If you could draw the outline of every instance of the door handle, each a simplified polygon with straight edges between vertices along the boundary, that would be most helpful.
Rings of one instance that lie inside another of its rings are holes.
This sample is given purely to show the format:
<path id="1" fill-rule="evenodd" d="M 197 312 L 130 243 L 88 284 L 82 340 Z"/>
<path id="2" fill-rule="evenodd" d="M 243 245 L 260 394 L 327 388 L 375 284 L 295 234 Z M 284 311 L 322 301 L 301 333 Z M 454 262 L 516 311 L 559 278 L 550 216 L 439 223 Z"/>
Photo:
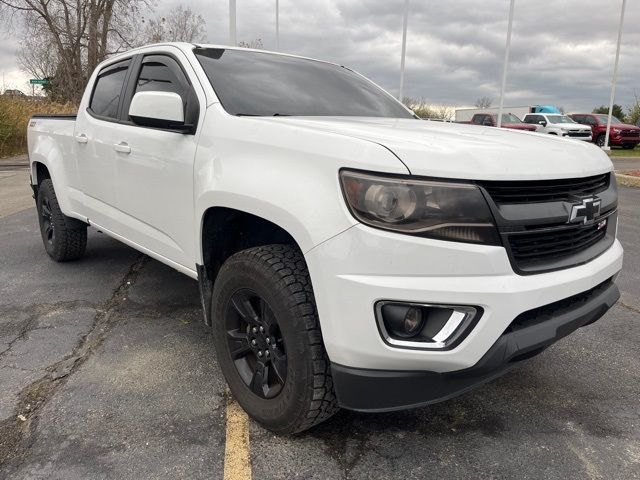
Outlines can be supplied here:
<path id="1" fill-rule="evenodd" d="M 121 142 L 117 144 L 114 145 L 114 149 L 116 152 L 128 154 L 131 153 L 131 147 L 125 142 Z"/>
<path id="2" fill-rule="evenodd" d="M 86 135 L 84 134 L 78 134 L 80 135 L 75 135 L 75 139 L 77 143 L 84 144 L 88 143 L 88 139 Z"/>

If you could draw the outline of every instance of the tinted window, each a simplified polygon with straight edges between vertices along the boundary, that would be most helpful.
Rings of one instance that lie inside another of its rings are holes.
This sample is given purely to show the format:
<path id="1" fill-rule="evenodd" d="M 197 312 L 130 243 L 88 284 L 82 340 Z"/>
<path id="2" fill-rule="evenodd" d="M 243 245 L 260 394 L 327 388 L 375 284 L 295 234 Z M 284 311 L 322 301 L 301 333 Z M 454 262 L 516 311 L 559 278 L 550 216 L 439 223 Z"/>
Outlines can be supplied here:
<path id="1" fill-rule="evenodd" d="M 608 120 L 608 115 L 604 114 L 599 114 L 594 116 L 599 120 L 599 122 L 603 124 L 607 124 Z M 619 119 L 612 115 L 611 119 L 611 123 L 622 123 Z"/>
<path id="2" fill-rule="evenodd" d="M 481 125 L 486 117 L 485 115 L 474 115 L 474 117 L 472 119 L 471 123 Z"/>
<path id="3" fill-rule="evenodd" d="M 91 111 L 97 115 L 113 118 L 117 118 L 119 101 L 129 62 L 129 60 L 107 67 L 102 70 L 97 78 L 90 104 Z"/>
<path id="4" fill-rule="evenodd" d="M 506 113 L 508 114 L 502 114 L 502 123 L 522 123 L 520 119 L 515 115 L 510 113 Z"/>
<path id="5" fill-rule="evenodd" d="M 172 59 L 168 57 L 158 56 L 150 56 L 145 58 L 136 84 L 136 88 L 135 92 L 144 91 L 153 91 L 174 92 L 184 97 L 187 81 L 182 72 Z"/>
<path id="6" fill-rule="evenodd" d="M 196 49 L 195 52 L 224 108 L 232 115 L 272 116 L 277 115 L 319 116 L 362 116 L 404 118 L 414 118 L 398 102 L 361 76 L 343 67 L 322 62 L 266 53 L 219 49 Z"/>

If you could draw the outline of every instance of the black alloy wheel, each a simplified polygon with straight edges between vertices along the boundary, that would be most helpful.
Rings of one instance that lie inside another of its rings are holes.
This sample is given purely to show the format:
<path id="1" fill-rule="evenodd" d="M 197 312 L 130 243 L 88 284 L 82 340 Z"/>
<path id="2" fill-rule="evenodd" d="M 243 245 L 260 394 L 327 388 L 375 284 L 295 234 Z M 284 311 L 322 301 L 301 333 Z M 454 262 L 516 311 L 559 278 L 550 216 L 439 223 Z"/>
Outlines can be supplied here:
<path id="1" fill-rule="evenodd" d="M 61 210 L 51 179 L 44 179 L 38 186 L 36 197 L 36 203 L 40 230 L 45 250 L 52 259 L 59 262 L 73 260 L 82 257 L 85 251 L 87 242 L 87 224 L 77 219 L 66 216 Z"/>
<path id="2" fill-rule="evenodd" d="M 41 210 L 41 220 L 43 240 L 52 246 L 55 241 L 55 224 L 52 212 L 52 209 L 49 197 L 45 197 L 42 201 Z"/>
<path id="3" fill-rule="evenodd" d="M 252 392 L 262 398 L 268 399 L 277 396 L 282 390 L 285 384 L 287 375 L 287 359 L 284 341 L 276 317 L 267 302 L 251 289 L 241 289 L 234 293 L 227 304 L 225 324 L 229 351 L 239 375 Z"/>

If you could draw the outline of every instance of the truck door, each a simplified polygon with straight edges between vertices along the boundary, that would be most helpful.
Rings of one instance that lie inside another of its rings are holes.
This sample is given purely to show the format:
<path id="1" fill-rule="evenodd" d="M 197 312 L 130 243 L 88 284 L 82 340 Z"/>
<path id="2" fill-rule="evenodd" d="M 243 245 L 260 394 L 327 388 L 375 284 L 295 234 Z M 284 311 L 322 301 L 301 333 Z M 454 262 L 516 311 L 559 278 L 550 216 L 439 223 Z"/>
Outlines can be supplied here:
<path id="1" fill-rule="evenodd" d="M 108 230 L 117 231 L 118 215 L 116 203 L 116 155 L 115 146 L 119 109 L 131 59 L 126 59 L 102 68 L 93 84 L 87 87 L 92 89 L 87 108 L 78 111 L 74 134 L 78 170 L 83 197 L 82 204 L 89 221 Z"/>
<path id="2" fill-rule="evenodd" d="M 204 113 L 204 94 L 193 71 L 187 72 L 176 56 L 154 53 L 138 57 L 131 73 L 123 108 L 123 115 L 114 140 L 120 148 L 116 156 L 116 172 L 117 206 L 122 215 L 121 235 L 156 254 L 175 263 L 191 269 L 195 269 L 193 232 L 194 212 L 193 175 L 194 161 L 200 129 L 196 129 L 196 134 L 187 134 L 168 129 L 146 127 L 135 125 L 128 116 L 129 106 L 135 93 L 143 91 L 175 92 L 182 97 L 186 118 L 195 114 L 194 123 L 198 123 L 199 115 Z"/>

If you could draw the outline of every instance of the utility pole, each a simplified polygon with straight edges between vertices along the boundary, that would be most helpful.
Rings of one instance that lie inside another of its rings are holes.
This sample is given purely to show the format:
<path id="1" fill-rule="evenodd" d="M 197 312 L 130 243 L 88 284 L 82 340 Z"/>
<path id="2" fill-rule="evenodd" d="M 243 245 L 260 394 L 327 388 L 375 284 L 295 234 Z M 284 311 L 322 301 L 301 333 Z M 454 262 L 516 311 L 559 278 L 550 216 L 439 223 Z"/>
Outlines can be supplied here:
<path id="1" fill-rule="evenodd" d="M 504 102 L 504 97 L 506 86 L 507 73 L 510 49 L 511 38 L 513 18 L 514 10 L 514 6 L 515 0 L 510 0 L 510 6 L 508 20 L 508 24 L 506 44 L 501 88 L 500 99 L 497 122 L 497 127 L 500 128 L 502 123 L 502 118 Z"/>
<path id="2" fill-rule="evenodd" d="M 229 0 L 229 42 L 231 46 L 237 46 L 236 25 L 236 0 Z"/>
<path id="3" fill-rule="evenodd" d="M 609 141 L 612 116 L 612 112 L 615 95 L 620 50 L 623 28 L 624 17 L 626 5 L 626 0 L 622 0 L 622 4 L 621 8 L 616 51 L 610 98 L 606 131 L 605 136 L 604 150 L 610 150 Z"/>
<path id="4" fill-rule="evenodd" d="M 276 34 L 276 51 L 280 51 L 279 38 L 279 0 L 276 0 L 275 24 Z"/>
<path id="5" fill-rule="evenodd" d="M 405 66 L 406 46 L 407 30 L 408 22 L 409 4 L 409 0 L 405 0 L 405 4 L 403 20 L 403 31 L 402 38 L 401 57 L 400 78 L 400 82 L 398 99 L 401 103 L 403 98 L 404 82 Z"/>

